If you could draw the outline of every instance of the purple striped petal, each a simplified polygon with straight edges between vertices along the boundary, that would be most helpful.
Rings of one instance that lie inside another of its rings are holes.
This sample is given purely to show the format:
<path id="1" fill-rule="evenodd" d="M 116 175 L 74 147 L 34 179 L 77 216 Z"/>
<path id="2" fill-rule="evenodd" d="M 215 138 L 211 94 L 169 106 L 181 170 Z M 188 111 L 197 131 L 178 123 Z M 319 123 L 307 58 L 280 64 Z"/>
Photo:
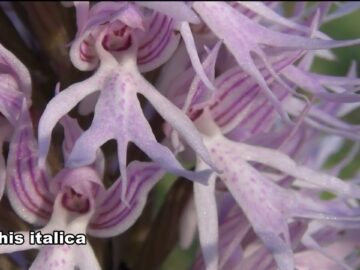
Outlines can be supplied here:
<path id="1" fill-rule="evenodd" d="M 162 14 L 157 12 L 153 12 L 150 17 L 146 19 L 145 26 L 146 30 L 140 37 L 137 54 L 137 61 L 138 67 L 141 72 L 147 72 L 154 69 L 158 67 L 167 61 L 174 52 L 177 47 L 180 40 L 180 35 L 174 31 L 175 29 L 174 20 Z"/>
<path id="2" fill-rule="evenodd" d="M 223 269 L 225 270 L 231 268 L 230 265 L 235 260 L 237 264 L 244 259 L 244 256 L 241 244 L 241 242 L 246 234 L 250 230 L 250 225 L 247 220 L 246 217 L 238 207 L 237 205 L 231 209 L 220 225 L 219 232 L 220 240 L 219 244 L 220 260 L 219 269 Z M 204 263 L 202 258 L 199 255 L 196 261 L 193 266 L 193 269 L 204 269 Z"/>
<path id="3" fill-rule="evenodd" d="M 243 130 L 248 130 L 249 134 L 247 136 L 262 130 L 265 130 L 271 126 L 276 115 L 271 103 L 261 91 L 261 87 L 255 80 L 240 69 L 235 67 L 222 74 L 216 79 L 215 84 L 218 89 L 216 92 L 215 103 L 210 106 L 212 117 L 225 134 L 237 127 Z M 281 86 L 273 82 L 273 76 L 264 68 L 261 69 L 262 75 L 270 86 L 274 94 L 280 101 L 284 100 L 289 96 L 289 92 Z M 291 57 L 286 57 L 274 63 L 274 68 L 277 73 L 297 59 L 298 54 Z"/>
<path id="4" fill-rule="evenodd" d="M 113 185 L 107 190 L 103 200 L 98 207 L 89 225 L 88 232 L 92 235 L 99 237 L 111 237 L 123 232 L 129 228 L 137 219 L 140 215 L 145 205 L 148 192 L 157 183 L 164 173 L 159 166 L 153 163 L 133 161 L 127 168 L 127 173 L 129 180 L 129 185 L 126 191 L 125 198 L 126 199 L 122 200 L 123 188 L 121 178 L 115 181 Z M 128 204 L 124 203 L 125 200 Z"/>
<path id="5" fill-rule="evenodd" d="M 242 268 L 245 270 L 259 269 L 260 270 L 273 269 L 277 269 L 271 255 L 266 247 L 256 242 L 253 242 L 248 245 L 243 253 L 250 254 L 244 258 L 241 262 Z M 305 222 L 296 221 L 290 224 L 290 233 L 292 237 L 293 242 L 296 242 L 293 245 L 294 248 L 301 248 L 298 243 L 300 239 L 303 235 L 307 225 Z M 235 267 L 240 262 L 236 260 L 232 267 Z"/>
<path id="6" fill-rule="evenodd" d="M 37 147 L 33 132 L 31 120 L 24 99 L 21 115 L 15 129 L 10 146 L 7 168 L 7 192 L 9 200 L 14 210 L 21 218 L 30 223 L 37 224 L 44 224 L 49 218 L 52 212 L 53 200 L 53 196 L 49 191 L 47 171 L 38 169 L 37 164 Z"/>
<path id="7" fill-rule="evenodd" d="M 220 248 L 221 258 L 219 267 L 226 269 L 228 264 L 231 264 L 231 260 L 236 256 L 236 259 L 241 259 L 243 256 L 243 251 L 241 248 L 240 243 L 250 228 L 250 225 L 246 219 L 245 215 L 241 212 L 242 213 L 236 213 L 229 216 L 224 220 L 220 226 Z"/>

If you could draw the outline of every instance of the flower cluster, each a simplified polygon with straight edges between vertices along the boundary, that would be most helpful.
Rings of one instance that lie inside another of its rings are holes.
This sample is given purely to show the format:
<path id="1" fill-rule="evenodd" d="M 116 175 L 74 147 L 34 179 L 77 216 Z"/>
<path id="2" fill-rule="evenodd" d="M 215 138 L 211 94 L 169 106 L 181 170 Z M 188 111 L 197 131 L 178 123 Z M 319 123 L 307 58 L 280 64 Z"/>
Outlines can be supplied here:
<path id="1" fill-rule="evenodd" d="M 144 209 L 149 193 L 167 172 L 193 182 L 193 191 L 181 216 L 179 242 L 182 248 L 189 249 L 198 231 L 200 249 L 191 269 L 221 270 L 236 269 L 262 270 L 269 269 L 354 269 L 360 266 L 359 246 L 360 212 L 358 201 L 360 193 L 357 176 L 349 181 L 338 179 L 339 172 L 357 155 L 360 127 L 344 120 L 344 116 L 356 110 L 360 104 L 359 85 L 355 62 L 345 77 L 317 74 L 311 68 L 316 57 L 336 59 L 331 49 L 360 45 L 360 39 L 334 40 L 318 29 L 322 24 L 355 11 L 360 5 L 354 2 L 338 3 L 326 2 L 309 5 L 298 1 L 286 17 L 282 2 L 118 2 L 74 2 L 72 6 L 76 11 L 77 33 L 70 45 L 69 56 L 73 65 L 80 70 L 89 72 L 87 78 L 64 89 L 58 84 L 53 98 L 48 101 L 35 131 L 31 112 L 32 98 L 40 93 L 41 89 L 32 89 L 29 71 L 9 50 L 0 45 L 0 104 L 1 144 L 9 143 L 9 152 L 0 156 L 0 194 L 5 193 L 13 209 L 25 221 L 40 228 L 42 234 L 60 231 L 70 234 L 85 234 L 100 238 L 109 238 L 121 234 L 134 224 Z M 90 245 L 58 245 L 30 244 L 27 232 L 21 232 L 26 236 L 24 245 L 0 245 L 0 252 L 8 253 L 35 248 L 40 251 L 29 269 L 102 269 Z M 58 173 L 48 162 L 49 149 L 56 144 L 52 134 L 58 124 L 63 127 L 62 162 Z M 345 140 L 354 141 L 354 147 L 339 164 L 326 171 L 323 166 L 328 157 L 339 150 Z M 129 159 L 128 146 L 134 143 L 149 161 L 138 158 Z M 109 155 L 101 146 L 112 140 L 116 141 L 116 156 Z M 77 121 L 92 116 L 91 124 L 84 130 Z M 120 176 L 107 185 L 110 170 L 119 172 Z M 155 124 L 160 121 L 163 134 L 155 137 Z M 334 195 L 330 201 L 320 198 L 324 190 Z M 70 117 L 70 111 L 76 112 L 77 118 Z M 193 165 L 192 169 L 185 168 L 185 164 Z"/>

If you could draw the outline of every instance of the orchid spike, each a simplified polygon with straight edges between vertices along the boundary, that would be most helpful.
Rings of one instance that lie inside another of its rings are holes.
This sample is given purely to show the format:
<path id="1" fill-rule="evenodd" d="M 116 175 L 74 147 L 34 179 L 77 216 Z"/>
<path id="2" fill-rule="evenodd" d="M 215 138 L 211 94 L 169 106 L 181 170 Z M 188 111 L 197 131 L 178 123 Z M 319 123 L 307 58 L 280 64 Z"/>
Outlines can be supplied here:
<path id="1" fill-rule="evenodd" d="M 198 248 L 194 263 L 183 260 L 180 268 L 198 270 L 247 270 L 359 269 L 360 177 L 358 166 L 360 131 L 358 119 L 360 81 L 356 72 L 356 55 L 346 76 L 335 76 L 319 70 L 317 57 L 335 64 L 343 58 L 332 49 L 360 44 L 360 39 L 334 40 L 324 24 L 358 10 L 359 4 L 330 2 L 284 4 L 278 1 L 260 2 L 189 2 L 111 1 L 107 2 L 74 2 L 61 5 L 30 3 L 25 9 L 32 26 L 31 32 L 12 3 L 1 3 L 0 7 L 6 16 L 4 29 L 7 43 L 31 64 L 31 72 L 9 51 L 0 45 L 0 196 L 5 195 L 1 215 L 6 218 L 0 225 L 5 230 L 18 225 L 25 242 L 21 245 L 5 244 L 5 233 L 0 233 L 0 252 L 5 253 L 18 268 L 34 270 L 50 269 L 79 270 L 165 268 L 176 254 L 177 232 L 181 249 Z M 71 73 L 68 60 L 80 71 L 88 71 L 80 81 L 74 72 L 65 83 L 74 83 L 61 91 L 58 82 L 53 99 L 47 97 L 49 85 L 55 85 L 55 77 Z M 72 7 L 76 13 L 77 34 L 71 43 L 66 44 L 71 22 L 62 25 L 64 7 Z M 35 234 L 70 234 L 76 238 L 74 245 L 65 235 L 61 244 L 54 239 L 31 237 Z M 35 248 L 39 252 L 31 264 L 21 251 Z M 89 236 L 108 239 L 99 254 L 98 242 L 88 242 Z M 177 178 L 168 195 L 164 194 L 171 183 L 167 173 L 175 174 Z M 61 68 L 53 73 L 54 58 Z M 33 56 L 47 59 L 37 63 Z M 31 87 L 30 72 L 36 87 Z M 13 219 L 12 211 L 22 220 Z M 69 60 L 64 56 L 69 47 Z"/>

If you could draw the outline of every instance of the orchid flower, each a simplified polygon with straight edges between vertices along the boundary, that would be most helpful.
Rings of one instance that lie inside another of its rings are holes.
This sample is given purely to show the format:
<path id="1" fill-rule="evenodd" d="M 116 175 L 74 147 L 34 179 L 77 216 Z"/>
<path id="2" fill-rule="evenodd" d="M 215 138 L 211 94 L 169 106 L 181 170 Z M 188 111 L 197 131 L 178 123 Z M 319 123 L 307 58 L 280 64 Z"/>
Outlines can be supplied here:
<path id="1" fill-rule="evenodd" d="M 298 194 L 294 191 L 286 190 L 277 185 L 269 180 L 248 163 L 250 161 L 260 163 L 271 167 L 318 187 L 351 197 L 358 198 L 360 194 L 360 189 L 356 186 L 346 183 L 335 177 L 319 173 L 298 165 L 288 157 L 281 152 L 231 141 L 224 138 L 214 124 L 210 127 L 211 117 L 199 118 L 199 125 L 209 137 L 205 139 L 205 143 L 209 147 L 212 157 L 218 164 L 222 164 L 223 173 L 219 175 L 223 182 L 245 213 L 255 232 L 273 254 L 278 265 L 279 269 L 294 269 L 286 220 L 291 217 L 298 217 L 341 220 L 351 217 L 356 221 L 355 214 L 351 216 L 346 213 L 337 212 L 334 208 L 328 207 L 323 203 Z M 199 212 L 204 207 L 208 207 L 207 214 L 211 213 L 208 202 L 209 196 L 213 196 L 214 185 L 211 192 L 199 191 L 195 190 L 195 198 L 199 195 Z M 210 216 L 207 216 L 207 226 L 202 227 L 199 219 L 200 229 L 214 232 L 215 226 L 209 229 L 209 222 Z M 216 260 L 207 259 L 208 269 L 211 262 L 215 264 Z M 204 249 L 204 252 L 216 252 L 209 249 Z M 211 216 L 211 220 L 217 217 Z M 286 205 L 281 203 L 287 201 Z M 204 255 L 206 260 L 208 254 Z"/>
<path id="2" fill-rule="evenodd" d="M 120 179 L 116 180 L 109 189 L 105 190 L 96 167 L 63 168 L 52 180 L 47 169 L 37 168 L 37 148 L 28 111 L 24 100 L 21 114 L 15 129 L 8 158 L 7 185 L 7 195 L 15 212 L 26 221 L 35 225 L 45 226 L 39 230 L 44 234 L 62 230 L 65 234 L 82 235 L 88 234 L 100 237 L 109 237 L 123 232 L 133 224 L 140 214 L 145 204 L 147 194 L 152 187 L 161 177 L 163 173 L 159 167 L 151 163 L 141 162 L 132 162 L 128 167 L 128 172 L 130 184 L 125 195 L 128 204 L 124 205 L 120 199 L 121 190 Z M 25 244 L 18 246 L 2 246 L 0 252 L 11 252 L 36 248 L 41 250 L 30 269 L 54 269 L 58 268 L 65 269 L 101 269 L 89 244 L 79 245 L 43 245 L 30 243 L 29 232 L 21 232 L 25 238 Z M 64 144 L 65 156 L 68 148 L 72 148 L 76 138 L 76 133 L 81 129 L 70 119 L 64 118 L 65 140 Z"/>
<path id="3" fill-rule="evenodd" d="M 168 171 L 203 183 L 207 178 L 209 171 L 191 172 L 184 169 L 169 149 L 157 142 L 147 121 L 142 113 L 137 94 L 145 96 L 166 121 L 170 123 L 185 139 L 191 146 L 211 167 L 215 168 L 200 137 L 191 121 L 169 101 L 157 92 L 155 88 L 141 76 L 139 69 L 153 69 L 167 59 L 169 47 L 173 47 L 178 40 L 172 29 L 172 19 L 160 13 L 154 12 L 146 18 L 138 7 L 129 3 L 99 3 L 90 10 L 88 21 L 84 24 L 82 15 L 79 22 L 80 34 L 73 44 L 72 49 L 72 58 L 75 65 L 83 69 L 93 68 L 100 60 L 100 65 L 90 79 L 73 85 L 61 92 L 48 104 L 39 124 L 39 165 L 43 166 L 50 142 L 51 132 L 56 123 L 80 101 L 93 92 L 101 90 L 100 96 L 95 108 L 95 114 L 91 127 L 82 134 L 76 142 L 67 162 L 67 166 L 74 167 L 88 165 L 94 161 L 97 149 L 108 140 L 115 138 L 117 142 L 119 162 L 119 166 L 124 183 L 124 193 L 127 185 L 126 164 L 127 148 L 129 141 L 133 142 L 153 160 Z M 167 30 L 154 31 L 153 25 L 158 25 L 160 20 L 166 23 Z M 163 46 L 162 51 L 153 52 L 155 46 Z M 144 32 L 149 28 L 153 31 Z M 90 46 L 88 38 L 92 41 Z"/>
<path id="4" fill-rule="evenodd" d="M 183 110 L 189 114 L 195 111 L 199 112 L 191 117 L 195 122 L 199 130 L 206 134 L 205 143 L 210 150 L 212 157 L 217 164 L 223 164 L 222 169 L 223 173 L 218 175 L 245 213 L 255 232 L 272 252 L 278 265 L 279 269 L 292 269 L 294 264 L 291 248 L 287 222 L 288 218 L 301 217 L 323 219 L 325 215 L 328 219 L 351 220 L 357 224 L 356 212 L 351 210 L 341 210 L 314 199 L 310 197 L 306 199 L 292 190 L 286 190 L 261 176 L 247 161 L 259 163 L 272 167 L 294 177 L 307 181 L 313 185 L 317 185 L 323 189 L 328 189 L 333 185 L 333 191 L 339 192 L 346 196 L 358 197 L 359 194 L 349 194 L 354 191 L 359 192 L 358 187 L 351 185 L 345 188 L 344 183 L 330 175 L 326 176 L 297 165 L 290 158 L 278 151 L 258 147 L 230 141 L 219 134 L 224 133 L 220 128 L 216 113 L 220 115 L 225 112 L 233 111 L 233 118 L 237 117 L 238 121 L 234 126 L 239 125 L 239 130 L 245 131 L 247 126 L 240 126 L 239 121 L 247 122 L 262 131 L 266 131 L 266 126 L 261 125 L 263 119 L 256 120 L 267 101 L 260 93 L 258 98 L 249 100 L 237 111 L 224 102 L 224 96 L 237 87 L 251 94 L 256 88 L 246 83 L 246 74 L 231 70 L 220 77 L 228 84 L 223 87 L 216 102 L 204 103 L 200 100 L 206 90 L 196 78 L 191 82 L 188 75 L 184 72 L 184 82 L 190 89 L 186 98 L 182 97 L 176 93 L 176 88 L 172 95 L 177 98 L 179 106 L 183 105 Z M 210 179 L 208 188 L 194 183 L 195 206 L 197 210 L 200 242 L 203 248 L 206 269 L 218 269 L 219 264 L 218 245 L 218 234 L 216 198 L 214 194 L 216 179 L 214 174 Z M 217 55 L 218 47 L 211 52 L 204 62 L 204 70 L 210 69 L 208 76 L 213 77 L 214 73 L 210 74 L 216 60 L 212 55 Z M 235 103 L 233 97 L 229 99 L 229 103 L 235 106 L 247 96 L 238 91 L 233 94 L 241 97 Z M 289 94 L 280 84 L 275 83 L 274 90 L 282 90 L 286 98 Z M 280 69 L 282 64 L 284 68 L 293 62 L 279 62 Z M 286 207 L 281 206 L 281 201 L 292 202 Z M 199 160 L 198 169 L 204 169 L 205 165 Z M 242 112 L 246 103 L 252 109 Z M 255 206 L 256 202 L 264 204 L 265 200 L 270 200 L 264 205 Z M 271 192 L 265 196 L 261 197 L 260 192 Z M 269 114 L 273 108 L 263 110 Z M 219 104 L 218 111 L 212 109 Z M 275 122 L 269 122 L 268 129 Z M 231 79 L 236 80 L 235 84 Z M 259 103 L 255 102 L 259 99 Z"/>

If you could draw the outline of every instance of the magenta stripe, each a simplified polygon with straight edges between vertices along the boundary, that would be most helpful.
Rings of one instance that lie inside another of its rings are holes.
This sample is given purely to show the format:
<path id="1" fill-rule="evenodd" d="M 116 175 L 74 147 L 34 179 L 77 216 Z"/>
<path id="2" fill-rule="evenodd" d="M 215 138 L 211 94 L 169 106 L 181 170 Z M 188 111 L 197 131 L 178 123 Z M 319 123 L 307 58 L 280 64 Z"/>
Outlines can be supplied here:
<path id="1" fill-rule="evenodd" d="M 111 200 L 113 198 L 115 199 L 115 203 L 110 207 L 111 208 L 106 210 L 103 212 L 98 214 L 98 217 L 102 216 L 106 216 L 107 214 L 111 212 L 120 205 L 121 207 L 122 202 L 121 198 L 111 197 L 110 196 Z M 136 183 L 138 181 L 134 181 L 134 179 L 136 176 L 137 175 L 133 175 L 131 178 L 130 184 L 127 190 L 126 189 L 126 193 L 125 197 L 127 197 L 127 194 L 128 196 L 131 189 Z M 148 177 L 153 175 L 153 172 L 151 172 L 151 173 L 144 176 L 140 181 L 146 181 L 146 180 Z M 120 181 L 116 188 L 117 192 L 118 190 L 121 185 Z"/>
<path id="2" fill-rule="evenodd" d="M 45 216 L 47 219 L 51 214 L 51 212 L 49 212 L 43 209 L 34 203 L 29 195 L 26 190 L 24 184 L 22 176 L 21 163 L 21 159 L 17 159 L 16 161 L 16 165 L 18 178 L 14 177 L 13 178 L 13 183 L 12 183 L 16 193 L 21 201 L 23 206 L 28 209 L 32 212 L 43 217 Z M 26 199 L 29 203 L 25 203 L 17 189 L 16 184 L 19 184 L 21 188 Z M 20 135 L 19 144 L 18 142 L 19 147 L 17 149 L 17 156 L 20 156 L 18 151 L 21 151 L 21 147 L 23 143 L 22 141 L 24 136 L 22 132 Z M 29 204 L 37 210 L 30 209 L 28 206 Z M 16 180 L 18 179 L 19 181 Z"/>
<path id="3" fill-rule="evenodd" d="M 236 81 L 220 95 L 219 98 L 221 101 L 231 92 L 242 83 L 247 79 L 249 79 L 249 76 L 244 76 L 246 77 L 242 78 L 241 79 Z M 230 79 L 235 76 L 243 72 L 236 71 L 238 72 L 236 72 L 230 76 L 229 76 L 230 78 L 228 79 Z M 215 105 L 216 107 L 216 104 L 215 104 L 210 107 L 211 110 Z M 225 80 L 221 85 L 226 82 Z"/>
<path id="4" fill-rule="evenodd" d="M 231 92 L 242 83 L 247 79 L 253 79 L 253 78 L 249 76 L 245 76 L 245 77 L 239 80 L 234 83 L 225 91 L 224 92 L 220 97 L 221 101 L 222 100 Z M 266 79 L 265 77 L 265 80 L 270 77 L 268 75 Z M 233 77 L 237 74 L 233 74 L 232 78 Z M 256 84 L 259 84 L 256 82 L 255 80 Z M 261 72 L 263 71 L 261 70 L 260 70 Z"/>
<path id="5" fill-rule="evenodd" d="M 222 121 L 224 123 L 218 123 L 218 124 L 223 126 L 224 125 L 230 121 L 235 116 L 249 105 L 256 97 L 259 93 L 259 89 L 255 89 L 260 86 L 256 84 L 251 88 L 244 93 L 239 97 L 229 106 L 220 114 L 215 117 L 215 121 L 217 122 L 221 122 L 222 118 L 223 118 L 230 114 L 230 116 L 229 116 Z M 235 110 L 238 106 L 240 110 Z M 248 100 L 245 100 L 246 97 L 248 97 Z"/>
<path id="6" fill-rule="evenodd" d="M 101 204 L 101 209 L 105 207 L 110 203 L 111 203 L 112 199 L 114 198 L 115 194 L 119 193 L 119 189 L 121 188 L 121 182 L 120 180 L 116 180 L 116 182 L 113 189 L 109 195 L 107 195 L 107 197 L 105 201 Z M 131 176 L 130 181 L 130 186 L 132 183 L 131 179 L 133 179 Z"/>
<path id="7" fill-rule="evenodd" d="M 160 22 L 159 13 L 156 12 L 156 14 L 154 18 L 151 23 L 149 29 L 151 34 L 153 32 L 154 34 L 150 40 L 149 40 L 145 43 L 140 45 L 138 49 L 138 51 L 140 51 L 144 49 L 152 43 L 157 36 L 157 34 L 161 31 L 166 20 L 166 18 L 167 17 L 163 16 L 163 19 L 160 24 L 155 31 L 154 26 L 154 24 L 158 22 Z"/>
<path id="8" fill-rule="evenodd" d="M 222 80 L 220 76 L 217 80 L 221 79 L 221 81 L 217 84 L 219 89 L 219 87 L 220 87 L 230 79 L 239 74 L 244 74 L 245 77 L 236 82 L 236 86 L 234 84 L 227 89 L 220 95 L 219 100 L 223 100 L 225 96 L 227 96 L 233 89 L 235 87 L 249 77 L 249 75 L 243 71 L 236 67 L 234 73 L 232 73 L 232 68 L 228 71 L 226 71 L 230 73 L 226 78 L 222 78 Z M 273 67 L 276 72 L 279 72 L 293 62 L 297 57 L 297 56 L 292 57 L 294 58 L 288 58 L 282 59 L 275 63 L 274 63 Z M 258 70 L 262 73 L 268 72 L 267 73 L 269 74 L 268 69 L 267 71 L 266 67 L 263 67 Z M 209 107 L 211 109 L 218 104 L 216 103 Z M 277 68 L 277 65 L 281 65 L 279 66 Z M 222 76 L 224 76 L 225 72 Z M 265 76 L 263 75 L 263 77 L 267 77 Z"/>
<path id="9" fill-rule="evenodd" d="M 24 183 L 21 172 L 21 164 L 23 164 L 25 166 L 29 164 L 28 162 L 20 162 L 25 159 L 17 159 L 16 161 L 17 167 L 17 171 L 19 182 L 25 195 L 31 203 L 35 205 L 35 207 L 39 207 L 30 199 L 28 192 L 27 194 L 24 184 Z M 35 189 L 35 192 L 43 199 L 44 199 L 41 194 L 40 195 L 36 185 L 36 184 L 33 178 L 32 179 L 33 174 L 32 167 L 27 168 L 29 169 L 31 181 L 32 185 Z M 20 151 L 20 148 L 23 144 L 23 136 L 25 136 L 24 133 L 21 133 L 21 134 L 18 151 Z M 29 157 L 29 153 L 27 153 L 27 159 L 29 160 L 28 155 Z M 24 148 L 28 151 L 29 151 L 26 147 Z M 26 168 L 24 171 L 26 172 Z"/>
<path id="10" fill-rule="evenodd" d="M 113 202 L 114 202 L 111 207 L 110 207 L 106 210 L 105 211 L 98 214 L 97 216 L 100 218 L 105 215 L 106 215 L 111 212 L 120 205 L 120 207 L 122 207 L 121 198 L 117 200 L 118 199 L 114 197 L 110 197 L 107 199 L 109 199 L 108 203 Z M 119 190 L 121 186 L 121 182 L 117 183 L 117 185 L 115 191 L 119 191 Z M 115 199 L 115 201 L 114 201 L 110 199 Z M 132 179 L 131 177 L 130 181 Z"/>
<path id="11" fill-rule="evenodd" d="M 167 31 L 163 33 L 164 27 L 167 22 L 167 17 L 164 16 L 161 22 L 161 23 L 156 31 L 153 29 L 152 29 L 153 31 L 149 32 L 154 35 L 145 43 L 140 46 L 138 50 L 138 54 L 141 55 L 145 49 L 145 52 L 147 52 L 149 46 L 151 47 L 157 39 L 157 37 L 163 35 L 164 33 L 165 35 Z M 147 57 L 147 55 L 143 56 L 138 57 L 140 58 Z M 151 55 L 151 52 L 150 53 Z"/>
<path id="12" fill-rule="evenodd" d="M 20 201 L 21 205 L 30 212 L 37 216 L 39 216 L 44 219 L 48 219 L 50 217 L 51 213 L 47 212 L 43 213 L 45 211 L 41 211 L 41 209 L 37 208 L 35 210 L 31 207 L 28 206 L 30 205 L 26 202 L 25 201 L 20 194 L 20 192 L 17 188 L 16 179 L 17 178 L 13 177 L 11 183 L 12 186 L 14 191 L 16 194 L 16 199 Z"/>
<path id="13" fill-rule="evenodd" d="M 52 206 L 52 201 L 47 198 L 45 194 L 40 191 L 38 186 L 40 182 L 36 181 L 36 175 L 35 177 L 33 162 L 32 153 L 29 148 L 25 147 L 24 148 L 25 152 L 25 156 L 28 157 L 27 163 L 28 167 L 28 171 L 30 172 L 30 176 L 32 184 L 35 189 L 36 192 L 43 201 L 51 206 Z M 29 132 L 32 132 L 27 129 L 25 131 L 24 129 L 25 135 L 23 136 L 28 136 L 30 135 Z M 46 193 L 48 194 L 48 190 Z"/>
<path id="14" fill-rule="evenodd" d="M 128 217 L 132 210 L 133 209 L 137 207 L 138 202 L 134 202 L 132 206 L 132 208 L 127 208 L 122 212 L 121 212 L 111 220 L 109 220 L 105 223 L 97 224 L 90 224 L 91 227 L 96 229 L 107 229 L 111 227 L 113 227 L 117 225 L 127 217 Z M 111 222 L 113 222 L 109 224 L 105 224 L 108 223 Z"/>
<path id="15" fill-rule="evenodd" d="M 45 172 L 41 170 L 40 172 L 41 174 L 41 179 L 46 190 L 48 191 L 50 190 L 49 187 L 48 178 L 45 174 Z M 53 198 L 51 198 L 51 199 L 53 203 Z"/>
<path id="16" fill-rule="evenodd" d="M 239 107 L 239 104 L 242 98 L 243 98 L 249 94 L 249 92 L 256 91 L 256 95 L 260 92 L 258 91 L 262 88 L 257 84 L 259 83 L 255 82 L 256 84 L 252 87 L 244 94 L 237 99 L 236 101 L 231 104 L 231 106 L 228 106 L 226 110 L 221 114 L 217 116 L 216 116 L 215 120 L 218 121 L 222 118 L 227 114 L 228 114 L 235 109 L 233 108 Z M 218 124 L 223 126 L 227 124 L 229 122 L 240 112 L 245 108 L 240 108 L 240 110 L 236 111 L 226 120 L 224 120 L 223 123 L 218 123 Z M 266 76 L 264 77 L 265 81 L 272 77 L 270 73 Z M 235 83 L 235 85 L 237 85 L 242 81 Z M 249 100 L 245 105 L 246 106 L 249 104 Z M 251 101 L 255 98 L 254 96 Z"/>
<path id="17" fill-rule="evenodd" d="M 135 191 L 129 203 L 131 207 L 123 209 L 116 215 L 107 220 L 100 223 L 91 223 L 91 227 L 96 228 L 102 228 L 100 229 L 108 228 L 114 225 L 116 225 L 122 220 L 127 217 L 130 213 L 136 206 L 138 202 L 134 200 L 138 198 L 139 189 L 140 190 L 143 186 L 144 184 L 148 182 L 147 180 L 149 176 L 148 174 L 147 176 L 142 179 L 137 186 Z M 120 199 L 119 204 L 121 201 Z"/>
<path id="18" fill-rule="evenodd" d="M 272 115 L 272 112 L 276 112 L 275 111 L 274 107 L 270 104 L 269 105 L 268 103 L 269 107 L 264 113 L 258 120 L 254 127 L 251 131 L 251 133 L 254 133 L 258 131 L 263 123 L 264 122 Z M 283 101 L 288 95 L 288 93 L 286 92 L 278 99 L 281 101 Z"/>
<path id="19" fill-rule="evenodd" d="M 247 115 L 241 122 L 242 122 L 242 125 L 246 125 L 246 123 L 250 121 L 252 118 L 253 120 L 255 116 L 260 112 L 261 112 L 261 109 L 265 107 L 264 106 L 268 103 L 268 101 L 265 97 L 264 100 L 248 114 Z"/>
<path id="20" fill-rule="evenodd" d="M 114 198 L 115 194 L 119 192 L 119 188 L 121 187 L 121 181 L 117 181 L 115 184 L 115 188 L 111 191 L 110 195 L 108 195 L 106 200 L 101 204 L 101 208 L 105 207 L 110 201 L 110 200 Z M 144 173 L 148 173 L 146 172 L 151 171 L 158 169 L 153 167 L 152 167 L 148 167 L 138 171 L 130 177 L 130 184 L 128 188 L 127 193 L 135 181 L 133 181 L 131 180 L 135 178 L 134 177 L 140 176 Z"/>
<path id="21" fill-rule="evenodd" d="M 40 181 L 36 181 L 36 176 L 34 175 L 33 166 L 33 159 L 31 158 L 29 158 L 27 164 L 31 175 L 31 179 L 34 187 L 36 191 L 39 195 L 43 201 L 51 207 L 53 203 L 53 201 L 48 198 L 50 197 L 46 197 L 49 195 L 49 191 L 47 190 L 43 191 L 45 190 L 40 191 L 39 186 L 41 183 Z M 43 190 L 44 187 L 45 186 L 41 186 Z"/>
<path id="22" fill-rule="evenodd" d="M 264 129 L 266 127 L 263 127 L 264 122 L 267 122 L 268 125 L 272 123 L 273 117 L 275 111 L 272 105 L 267 104 L 267 108 L 268 107 L 264 112 L 258 119 L 258 120 L 254 125 L 250 132 L 253 134 L 260 130 L 260 129 Z M 271 118 L 272 118 L 272 119 L 268 119 Z M 260 114 L 260 111 L 259 112 Z"/>
<path id="23" fill-rule="evenodd" d="M 228 80 L 235 76 L 235 75 L 239 75 L 239 74 L 244 76 L 245 77 L 249 77 L 249 75 L 244 72 L 240 68 L 236 66 L 235 68 L 232 68 L 228 70 L 224 73 L 220 75 L 221 76 L 217 78 L 216 81 L 218 88 L 219 88 L 224 85 L 224 84 L 228 82 Z"/>
<path id="24" fill-rule="evenodd" d="M 145 64 L 150 62 L 157 58 L 164 50 L 164 49 L 169 42 L 171 38 L 172 32 L 170 29 L 170 27 L 172 24 L 172 20 L 170 20 L 166 30 L 167 31 L 165 35 L 162 38 L 159 44 L 145 56 L 138 58 L 138 64 Z"/>
<path id="25" fill-rule="evenodd" d="M 150 28 L 149 26 L 150 32 L 153 28 L 154 30 L 154 26 L 157 21 L 158 21 L 158 16 L 159 18 L 160 14 L 161 13 L 155 12 L 154 11 L 155 15 L 152 19 L 151 23 L 150 24 Z"/>
<path id="26" fill-rule="evenodd" d="M 255 108 L 248 114 L 246 116 L 240 123 L 240 125 L 246 125 L 250 120 L 255 118 L 257 114 L 261 113 L 261 109 L 265 106 L 268 100 L 264 100 L 262 103 Z M 270 112 L 271 110 L 273 108 L 270 108 Z"/>

